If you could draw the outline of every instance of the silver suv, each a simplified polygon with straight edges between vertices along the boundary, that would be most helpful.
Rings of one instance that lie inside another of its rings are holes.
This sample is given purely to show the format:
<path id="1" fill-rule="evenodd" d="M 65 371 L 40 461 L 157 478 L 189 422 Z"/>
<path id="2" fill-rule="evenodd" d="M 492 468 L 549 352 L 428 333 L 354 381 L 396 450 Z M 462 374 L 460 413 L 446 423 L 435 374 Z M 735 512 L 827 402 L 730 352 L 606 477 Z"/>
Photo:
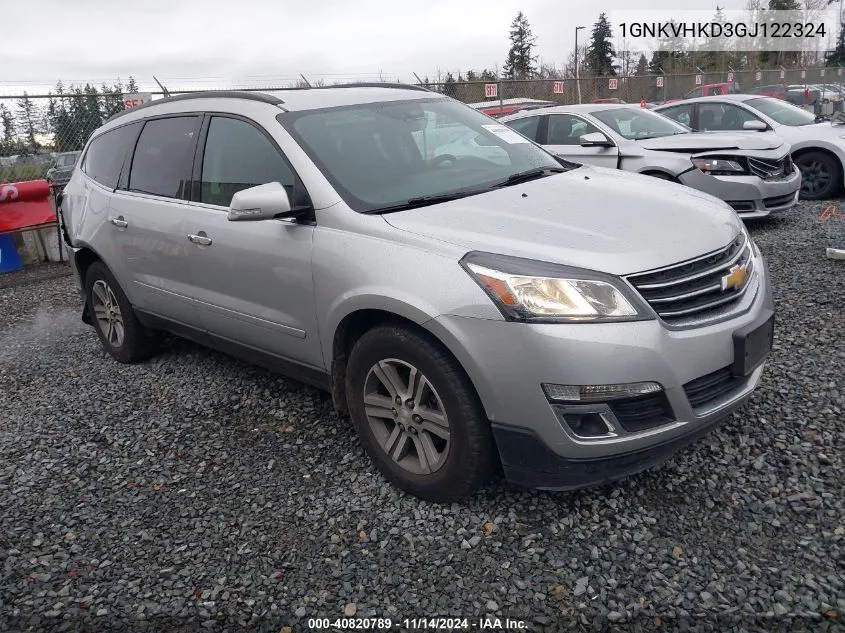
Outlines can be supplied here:
<path id="1" fill-rule="evenodd" d="M 747 400 L 758 383 L 773 335 L 773 302 L 766 265 L 735 212 L 722 201 L 679 185 L 556 158 L 508 127 L 448 97 L 413 87 L 359 85 L 288 91 L 280 97 L 255 93 L 199 93 L 159 100 L 114 116 L 92 136 L 60 202 L 62 224 L 85 300 L 83 320 L 94 325 L 105 349 L 120 362 L 139 361 L 155 352 L 158 332 L 167 331 L 283 372 L 330 391 L 337 411 L 351 415 L 363 447 L 386 477 L 407 492 L 438 502 L 467 496 L 501 467 L 512 483 L 550 489 L 572 489 L 616 479 L 665 460 Z"/>

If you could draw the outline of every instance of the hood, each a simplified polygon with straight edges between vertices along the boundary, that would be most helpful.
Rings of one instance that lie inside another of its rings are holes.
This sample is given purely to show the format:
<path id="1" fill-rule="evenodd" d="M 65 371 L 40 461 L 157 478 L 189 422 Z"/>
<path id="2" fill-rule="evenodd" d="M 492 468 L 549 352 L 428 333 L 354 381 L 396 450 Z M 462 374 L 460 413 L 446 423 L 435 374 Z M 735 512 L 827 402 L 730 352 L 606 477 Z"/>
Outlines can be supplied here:
<path id="1" fill-rule="evenodd" d="M 641 147 L 651 150 L 693 153 L 712 150 L 757 150 L 776 149 L 782 145 L 783 141 L 774 134 L 758 132 L 754 134 L 738 133 L 700 132 L 661 137 L 636 141 Z"/>
<path id="2" fill-rule="evenodd" d="M 741 231 L 741 222 L 735 212 L 722 201 L 684 186 L 641 175 L 596 167 L 584 166 L 567 172 L 437 205 L 387 214 L 382 217 L 395 228 L 449 243 L 470 251 L 476 250 L 565 264 L 618 275 L 638 272 L 671 264 L 724 247 Z"/>

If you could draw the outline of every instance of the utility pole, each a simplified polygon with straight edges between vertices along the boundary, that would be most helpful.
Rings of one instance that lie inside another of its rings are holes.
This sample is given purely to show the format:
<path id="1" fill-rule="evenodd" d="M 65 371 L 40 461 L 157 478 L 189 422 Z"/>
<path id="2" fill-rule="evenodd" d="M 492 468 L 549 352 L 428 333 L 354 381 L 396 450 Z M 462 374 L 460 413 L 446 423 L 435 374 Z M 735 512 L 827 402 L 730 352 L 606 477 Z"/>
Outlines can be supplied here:
<path id="1" fill-rule="evenodd" d="M 579 78 L 578 65 L 578 31 L 584 29 L 584 26 L 576 26 L 575 29 L 575 76 L 577 92 L 578 102 L 580 105 L 582 102 L 581 91 L 581 87 Z"/>

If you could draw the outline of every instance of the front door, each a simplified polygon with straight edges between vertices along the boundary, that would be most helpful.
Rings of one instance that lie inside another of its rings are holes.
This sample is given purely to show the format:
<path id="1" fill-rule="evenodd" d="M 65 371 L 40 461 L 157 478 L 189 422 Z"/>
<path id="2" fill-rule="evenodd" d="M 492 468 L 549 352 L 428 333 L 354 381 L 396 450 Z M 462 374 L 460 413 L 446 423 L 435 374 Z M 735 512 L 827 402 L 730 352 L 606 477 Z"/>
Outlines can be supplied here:
<path id="1" fill-rule="evenodd" d="M 214 115 L 208 119 L 201 150 L 198 154 L 199 175 L 185 228 L 193 286 L 190 293 L 197 303 L 203 325 L 223 349 L 233 343 L 318 368 L 324 366 L 318 337 L 311 269 L 311 260 L 314 226 L 283 220 L 246 221 L 230 222 L 227 218 L 228 207 L 236 191 L 271 182 L 280 182 L 291 195 L 296 177 L 282 152 L 268 134 L 254 123 L 241 118 Z"/>

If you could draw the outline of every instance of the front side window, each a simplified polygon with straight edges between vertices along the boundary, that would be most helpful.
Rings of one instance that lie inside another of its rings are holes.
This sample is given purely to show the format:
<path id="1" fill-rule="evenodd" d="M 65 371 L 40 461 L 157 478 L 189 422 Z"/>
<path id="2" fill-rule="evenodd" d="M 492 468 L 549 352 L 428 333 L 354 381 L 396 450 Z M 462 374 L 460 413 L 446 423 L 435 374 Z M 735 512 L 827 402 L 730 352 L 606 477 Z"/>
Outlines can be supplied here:
<path id="1" fill-rule="evenodd" d="M 96 182 L 110 189 L 114 189 L 117 185 L 121 169 L 135 139 L 141 123 L 134 123 L 105 132 L 92 140 L 86 154 L 83 171 Z"/>
<path id="2" fill-rule="evenodd" d="M 743 126 L 746 121 L 759 121 L 759 119 L 743 108 L 732 104 L 720 103 L 703 103 L 699 105 L 699 131 L 729 131 L 742 130 Z"/>
<path id="3" fill-rule="evenodd" d="M 215 116 L 210 122 L 203 155 L 200 202 L 228 207 L 235 193 L 247 188 L 272 182 L 280 182 L 291 195 L 294 182 L 293 173 L 273 143 L 256 127 L 242 120 Z"/>
<path id="4" fill-rule="evenodd" d="M 137 143 L 129 177 L 128 190 L 179 199 L 183 198 L 189 181 L 193 156 L 194 142 L 198 118 L 194 116 L 148 120 L 145 124 Z"/>
<path id="5" fill-rule="evenodd" d="M 540 116 L 530 116 L 521 118 L 506 122 L 507 125 L 521 134 L 532 140 L 537 141 L 537 134 L 540 120 Z"/>
<path id="6" fill-rule="evenodd" d="M 744 103 L 757 110 L 782 125 L 791 126 L 798 126 L 809 125 L 815 123 L 816 119 L 815 115 L 785 101 L 768 97 L 762 98 L 749 99 Z"/>
<path id="7" fill-rule="evenodd" d="M 675 106 L 665 109 L 661 109 L 658 113 L 672 119 L 681 124 L 687 127 L 691 127 L 693 105 L 688 104 L 686 105 Z"/>
<path id="8" fill-rule="evenodd" d="M 689 130 L 665 117 L 647 110 L 636 108 L 616 108 L 592 112 L 592 116 L 600 121 L 625 138 L 631 140 L 639 140 L 688 133 Z"/>
<path id="9" fill-rule="evenodd" d="M 451 100 L 425 98 L 412 100 L 369 103 L 282 114 L 277 117 L 341 195 L 349 206 L 360 212 L 371 212 L 406 204 L 413 200 L 445 195 L 460 196 L 473 195 L 502 184 L 511 176 L 535 169 L 561 171 L 562 167 L 552 156 L 503 124 L 498 123 L 469 107 Z"/>
<path id="10" fill-rule="evenodd" d="M 601 131 L 596 127 L 579 117 L 568 114 L 554 114 L 549 116 L 547 138 L 546 145 L 580 145 L 580 136 Z"/>

